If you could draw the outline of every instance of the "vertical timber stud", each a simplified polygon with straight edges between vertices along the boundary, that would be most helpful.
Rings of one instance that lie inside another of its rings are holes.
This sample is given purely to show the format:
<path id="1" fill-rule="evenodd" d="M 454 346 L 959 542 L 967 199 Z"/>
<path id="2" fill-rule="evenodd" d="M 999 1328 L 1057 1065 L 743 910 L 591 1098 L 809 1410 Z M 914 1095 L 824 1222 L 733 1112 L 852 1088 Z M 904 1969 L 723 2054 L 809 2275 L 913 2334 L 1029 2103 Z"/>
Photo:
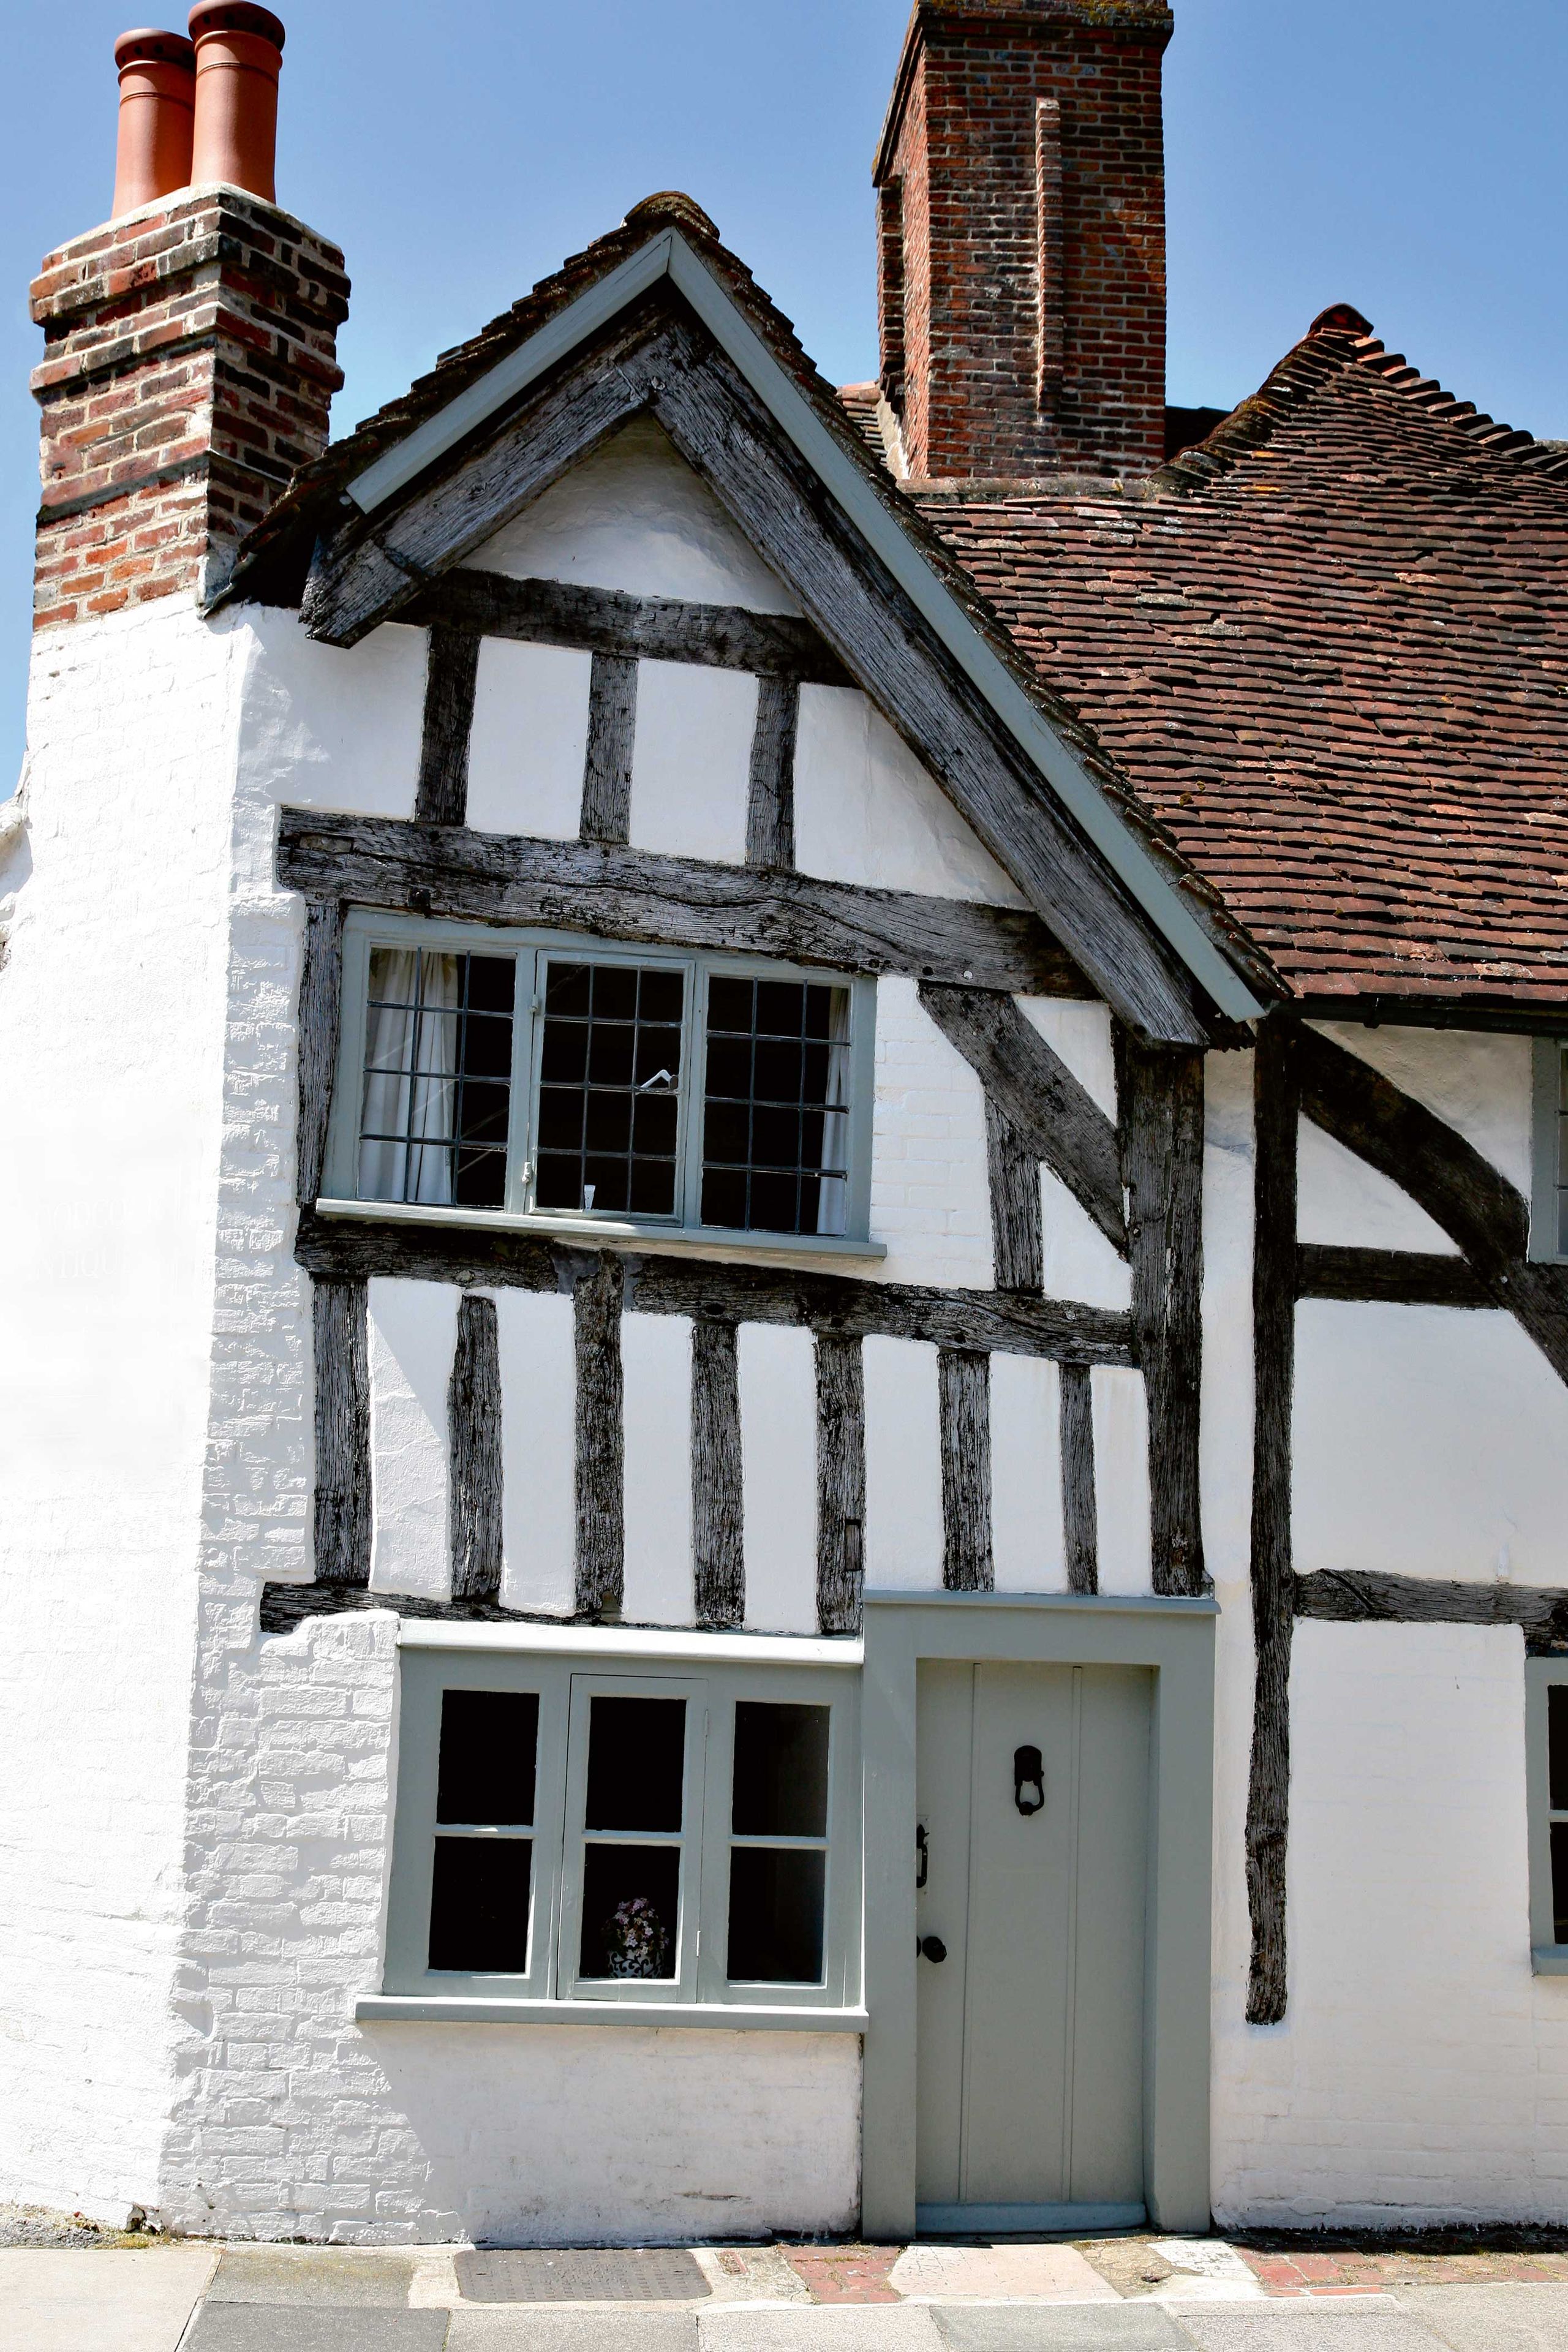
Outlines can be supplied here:
<path id="1" fill-rule="evenodd" d="M 1252 1937 L 1247 2018 L 1258 2025 L 1281 2021 L 1287 2007 L 1286 1889 L 1289 1768 L 1289 1685 L 1294 1609 L 1290 1516 L 1291 1436 L 1297 1258 L 1297 1185 L 1300 1091 L 1293 1026 L 1276 1016 L 1259 1032 L 1255 1069 L 1255 1252 L 1253 1282 L 1255 1412 L 1251 1543 L 1251 1576 L 1256 1665 L 1253 1735 L 1246 1835 L 1246 1866 Z"/>
<path id="2" fill-rule="evenodd" d="M 943 1587 L 949 1591 L 991 1591 L 994 1586 L 991 1518 L 990 1355 L 976 1350 L 943 1349 L 939 1353 L 940 1436 L 943 1517 Z"/>
<path id="3" fill-rule="evenodd" d="M 864 1390 L 863 1360 L 859 1339 L 819 1331 L 816 1338 L 818 1619 L 822 1633 L 858 1633 L 860 1627 L 863 1582 L 863 1534 L 865 1502 Z"/>
<path id="4" fill-rule="evenodd" d="M 576 1382 L 575 1480 L 576 1540 L 576 1612 L 582 1617 L 617 1612 L 624 1592 L 624 1409 L 621 1328 L 625 1269 L 620 1259 L 605 1254 L 597 1259 L 594 1271 L 578 1278 L 574 1293 L 574 1341 Z"/>
<path id="5" fill-rule="evenodd" d="M 1060 1453 L 1065 1554 L 1069 1591 L 1091 1595 L 1098 1591 L 1098 1525 L 1090 1367 L 1079 1363 L 1062 1362 L 1059 1373 Z"/>
<path id="6" fill-rule="evenodd" d="M 417 824 L 461 826 L 466 823 L 468 761 L 480 639 L 472 632 L 436 621 L 429 631 L 421 758 L 415 812 Z"/>
<path id="7" fill-rule="evenodd" d="M 300 1205 L 314 1205 L 321 1188 L 332 1084 L 338 1052 L 341 1009 L 342 911 L 338 902 L 315 900 L 307 903 L 299 1014 L 299 1090 L 296 1196 Z"/>
<path id="8" fill-rule="evenodd" d="M 1061 106 L 1058 99 L 1042 97 L 1036 103 L 1036 149 L 1038 296 L 1037 399 L 1042 413 L 1051 415 L 1058 405 L 1066 366 L 1066 264 Z"/>
<path id="9" fill-rule="evenodd" d="M 758 701 L 751 751 L 746 838 L 746 864 L 755 868 L 794 870 L 795 862 L 794 774 L 798 718 L 799 682 L 792 677 L 766 675 L 758 678 Z"/>
<path id="10" fill-rule="evenodd" d="M 1127 1189 L 1134 1326 L 1145 1379 L 1148 1413 L 1153 1586 L 1157 1593 L 1200 1594 L 1205 1585 L 1199 1476 L 1202 1339 L 1201 1313 L 1204 1111 L 1204 1066 L 1201 1054 L 1144 1045 L 1118 1028 L 1118 1081 L 1124 1181 Z"/>
<path id="11" fill-rule="evenodd" d="M 698 1624 L 713 1629 L 738 1627 L 744 1618 L 742 1498 L 737 1328 L 733 1322 L 698 1318 L 693 1326 L 691 1438 L 692 1513 L 695 1604 Z"/>
<path id="12" fill-rule="evenodd" d="M 496 1600 L 500 1593 L 502 1559 L 502 1475 L 501 1397 L 497 1307 L 493 1299 L 468 1293 L 459 1304 L 455 1355 L 448 1393 L 451 1597 Z"/>
<path id="13" fill-rule="evenodd" d="M 994 1252 L 994 1280 L 997 1289 L 1041 1295 L 1044 1279 L 1043 1216 L 1040 1164 L 1006 1114 L 987 1095 L 985 1111 L 989 1192 Z"/>
<path id="14" fill-rule="evenodd" d="M 316 1474 L 314 1505 L 315 1575 L 318 1581 L 363 1587 L 369 1582 L 372 1515 L 368 1350 L 368 1291 L 364 1279 L 317 1278 L 312 1292 L 315 1384 Z"/>
<path id="15" fill-rule="evenodd" d="M 630 794 L 636 726 L 637 664 L 633 657 L 596 653 L 592 656 L 586 755 L 580 825 L 582 839 L 614 845 L 626 845 L 629 836 Z"/>

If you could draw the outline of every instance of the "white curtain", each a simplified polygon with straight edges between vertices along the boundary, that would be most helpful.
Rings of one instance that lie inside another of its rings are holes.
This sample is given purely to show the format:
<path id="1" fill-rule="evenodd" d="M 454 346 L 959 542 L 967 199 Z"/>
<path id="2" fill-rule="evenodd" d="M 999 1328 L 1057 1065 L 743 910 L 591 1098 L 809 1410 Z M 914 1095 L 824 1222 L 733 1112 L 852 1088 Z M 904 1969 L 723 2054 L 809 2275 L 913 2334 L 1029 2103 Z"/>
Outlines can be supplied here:
<path id="1" fill-rule="evenodd" d="M 849 1069 L 850 991 L 834 990 L 829 1035 L 836 1051 L 830 1053 L 826 1108 L 842 1115 L 825 1118 L 821 1165 L 847 1167 L 848 1134 L 847 1110 Z M 824 1235 L 842 1235 L 847 1233 L 847 1183 L 844 1176 L 825 1177 L 820 1185 L 816 1231 Z"/>
<path id="2" fill-rule="evenodd" d="M 359 1177 L 360 1198 L 450 1205 L 458 1052 L 458 959 L 454 955 L 376 949 L 371 958 L 365 1076 Z"/>

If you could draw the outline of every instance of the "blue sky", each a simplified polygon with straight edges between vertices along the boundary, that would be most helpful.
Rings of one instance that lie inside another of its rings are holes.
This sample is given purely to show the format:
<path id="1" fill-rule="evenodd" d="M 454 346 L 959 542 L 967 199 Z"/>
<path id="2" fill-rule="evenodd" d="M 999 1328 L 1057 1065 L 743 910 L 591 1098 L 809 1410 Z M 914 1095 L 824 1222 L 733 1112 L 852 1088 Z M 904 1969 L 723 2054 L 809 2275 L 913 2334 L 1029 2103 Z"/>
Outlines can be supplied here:
<path id="1" fill-rule="evenodd" d="M 862 379 L 876 370 L 869 165 L 907 13 L 906 0 L 576 0 L 565 6 L 522 0 L 281 0 L 288 29 L 278 181 L 282 203 L 345 247 L 354 307 L 339 349 L 349 380 L 333 413 L 342 431 L 655 188 L 682 186 L 700 201 L 837 381 Z M 1328 301 L 1355 301 L 1388 341 L 1479 407 L 1544 436 L 1568 437 L 1568 193 L 1560 125 L 1568 80 L 1568 7 L 1555 0 L 1174 0 L 1178 30 L 1166 58 L 1172 400 L 1227 405 L 1247 393 Z M 5 294 L 0 402 L 0 796 L 10 789 L 21 756 L 37 417 L 26 386 L 40 341 L 26 315 L 26 287 L 42 252 L 105 215 L 112 182 L 115 101 L 111 46 L 132 11 L 101 0 L 11 0 L 0 141 L 8 169 L 0 243 Z"/>

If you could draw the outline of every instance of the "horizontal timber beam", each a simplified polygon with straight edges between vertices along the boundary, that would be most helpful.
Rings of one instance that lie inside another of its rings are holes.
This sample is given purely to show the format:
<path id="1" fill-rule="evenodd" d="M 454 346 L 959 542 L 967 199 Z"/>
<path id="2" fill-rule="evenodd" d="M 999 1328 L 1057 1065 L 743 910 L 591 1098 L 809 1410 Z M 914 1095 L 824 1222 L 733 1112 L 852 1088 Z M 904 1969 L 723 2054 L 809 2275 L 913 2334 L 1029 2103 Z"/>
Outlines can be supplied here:
<path id="1" fill-rule="evenodd" d="M 1297 1289 L 1299 1297 L 1373 1303 L 1425 1304 L 1468 1309 L 1494 1307 L 1497 1303 L 1463 1258 L 1429 1252 L 1399 1251 L 1336 1245 L 1300 1244 L 1298 1251 Z"/>
<path id="2" fill-rule="evenodd" d="M 1388 1622 L 1415 1624 L 1518 1625 L 1530 1640 L 1554 1645 L 1568 1644 L 1568 1591 L 1505 1584 L 1456 1582 L 1375 1571 L 1317 1571 L 1294 1579 L 1294 1606 L 1296 1617 L 1332 1622 Z"/>
<path id="3" fill-rule="evenodd" d="M 712 864 L 599 843 L 545 840 L 285 807 L 281 813 L 277 860 L 278 883 L 309 898 L 462 919 L 567 929 L 604 938 L 773 956 L 845 971 L 951 980 L 1021 993 L 1090 999 L 1095 990 L 1036 916 L 1024 912 L 909 893 L 860 888 L 795 874 Z"/>

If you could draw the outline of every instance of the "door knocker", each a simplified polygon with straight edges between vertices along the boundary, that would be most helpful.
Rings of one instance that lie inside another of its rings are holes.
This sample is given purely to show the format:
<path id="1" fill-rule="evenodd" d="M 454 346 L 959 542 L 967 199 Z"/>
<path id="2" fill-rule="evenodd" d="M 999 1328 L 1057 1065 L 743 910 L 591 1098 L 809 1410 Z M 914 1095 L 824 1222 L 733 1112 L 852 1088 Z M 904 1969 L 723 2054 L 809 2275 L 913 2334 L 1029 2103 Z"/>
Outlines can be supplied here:
<path id="1" fill-rule="evenodd" d="M 917 1864 L 916 1887 L 917 1891 L 924 1888 L 927 1883 L 929 1869 L 929 1854 L 924 1823 L 918 1823 L 916 1832 Z"/>
<path id="2" fill-rule="evenodd" d="M 1021 1746 L 1015 1750 L 1014 1763 L 1015 1803 L 1020 1814 L 1029 1816 L 1042 1810 L 1045 1804 L 1045 1793 L 1042 1754 L 1036 1746 Z"/>

